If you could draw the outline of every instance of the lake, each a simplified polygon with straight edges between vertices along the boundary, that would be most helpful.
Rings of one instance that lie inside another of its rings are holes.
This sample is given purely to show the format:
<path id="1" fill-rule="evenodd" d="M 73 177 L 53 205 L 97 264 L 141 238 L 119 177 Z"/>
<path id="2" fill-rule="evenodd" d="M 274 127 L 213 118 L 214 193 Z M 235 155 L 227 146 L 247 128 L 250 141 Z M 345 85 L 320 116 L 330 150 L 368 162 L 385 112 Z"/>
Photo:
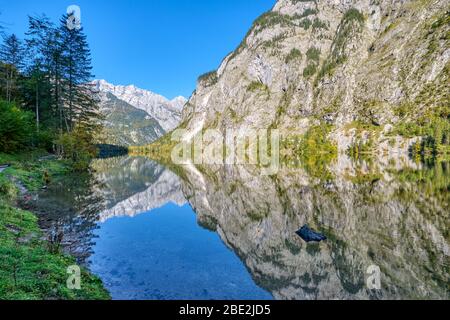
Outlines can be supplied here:
<path id="1" fill-rule="evenodd" d="M 69 176 L 54 182 L 34 200 L 35 211 L 40 213 L 42 227 L 51 235 L 63 234 L 61 246 L 102 279 L 114 299 L 258 299 L 449 299 L 449 194 L 450 178 L 448 164 L 444 162 L 428 165 L 410 163 L 384 164 L 339 162 L 331 168 L 333 175 L 324 179 L 302 168 L 285 168 L 273 176 L 261 176 L 255 168 L 243 166 L 164 166 L 144 157 L 121 157 L 93 161 L 91 174 Z M 325 235 L 328 239 L 320 243 L 306 243 L 295 232 L 306 224 L 312 229 Z M 380 288 L 373 288 L 374 278 L 379 277 Z"/>

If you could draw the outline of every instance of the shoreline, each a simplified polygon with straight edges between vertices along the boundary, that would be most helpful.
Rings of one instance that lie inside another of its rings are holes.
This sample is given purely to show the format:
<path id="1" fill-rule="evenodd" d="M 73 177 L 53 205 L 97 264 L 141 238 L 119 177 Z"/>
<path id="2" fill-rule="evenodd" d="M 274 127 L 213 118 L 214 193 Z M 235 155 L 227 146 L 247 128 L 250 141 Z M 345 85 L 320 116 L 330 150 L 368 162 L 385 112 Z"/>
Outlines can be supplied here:
<path id="1" fill-rule="evenodd" d="M 16 155 L 0 154 L 0 162 L 12 164 L 0 174 L 0 295 L 0 299 L 39 300 L 107 300 L 111 298 L 99 278 L 91 274 L 85 267 L 81 267 L 81 290 L 71 290 L 67 288 L 67 281 L 71 274 L 67 272 L 69 267 L 76 265 L 76 260 L 73 256 L 63 253 L 59 247 L 53 247 L 45 233 L 39 225 L 39 217 L 31 211 L 26 210 L 28 201 L 35 197 L 38 191 L 46 188 L 56 178 L 72 172 L 67 162 L 59 160 L 45 152 L 35 150 Z"/>

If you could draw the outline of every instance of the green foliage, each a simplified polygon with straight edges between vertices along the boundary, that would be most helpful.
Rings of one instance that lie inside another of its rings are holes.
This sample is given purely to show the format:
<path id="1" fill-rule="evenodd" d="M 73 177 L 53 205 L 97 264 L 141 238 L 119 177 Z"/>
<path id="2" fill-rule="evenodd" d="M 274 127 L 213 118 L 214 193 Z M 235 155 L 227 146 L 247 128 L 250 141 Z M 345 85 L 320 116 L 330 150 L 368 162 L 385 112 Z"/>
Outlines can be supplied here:
<path id="1" fill-rule="evenodd" d="M 67 268 L 76 264 L 75 260 L 60 253 L 50 253 L 46 242 L 40 240 L 41 236 L 36 217 L 32 213 L 10 207 L 4 202 L 0 201 L 0 300 L 18 300 L 85 299 L 102 300 L 109 299 L 109 294 L 103 289 L 101 281 L 97 278 L 87 273 L 85 269 L 82 269 L 82 290 L 68 290 L 66 283 L 68 277 Z"/>
<path id="2" fill-rule="evenodd" d="M 266 85 L 259 81 L 254 81 L 250 83 L 247 88 L 247 91 L 252 92 L 260 91 L 267 92 L 269 91 L 269 89 Z"/>
<path id="3" fill-rule="evenodd" d="M 50 129 L 42 129 L 34 133 L 32 139 L 32 146 L 33 146 L 38 149 L 43 149 L 48 151 L 49 152 L 53 152 L 54 142 L 56 140 L 57 134 L 56 132 Z"/>
<path id="4" fill-rule="evenodd" d="M 406 104 L 399 106 L 396 110 L 397 115 L 404 115 L 408 117 L 408 119 L 397 123 L 392 133 L 393 134 L 400 135 L 407 138 L 422 137 L 422 141 L 414 146 L 411 151 L 413 157 L 424 160 L 434 160 L 441 156 L 448 155 L 450 154 L 450 108 L 445 106 L 441 107 L 436 107 L 417 117 L 413 115 L 415 109 Z"/>
<path id="5" fill-rule="evenodd" d="M 16 198 L 18 191 L 14 184 L 4 175 L 0 173 L 0 201 L 4 200 L 5 201 L 10 201 Z"/>
<path id="6" fill-rule="evenodd" d="M 284 15 L 277 12 L 272 11 L 268 11 L 270 12 L 265 13 L 258 18 L 254 23 L 252 29 L 255 33 L 256 34 L 260 33 L 262 30 L 275 26 L 275 25 L 288 26 L 292 25 L 292 21 L 293 19 L 292 17 L 288 15 Z"/>
<path id="7" fill-rule="evenodd" d="M 247 216 L 251 221 L 256 222 L 260 222 L 267 218 L 268 214 L 267 212 L 253 211 L 248 211 L 247 214 Z"/>
<path id="8" fill-rule="evenodd" d="M 444 28 L 450 26 L 450 11 L 447 10 L 439 17 L 429 26 L 428 31 L 426 35 L 426 40 L 427 38 L 429 44 L 427 50 L 424 60 L 432 60 L 431 55 L 436 52 L 437 52 L 440 47 L 440 43 L 445 39 L 444 43 L 448 43 L 450 39 L 450 32 Z"/>
<path id="9" fill-rule="evenodd" d="M 305 18 L 307 19 L 304 19 L 299 23 L 300 27 L 301 27 L 306 30 L 310 30 L 308 29 L 312 26 L 312 22 L 309 18 Z"/>
<path id="10" fill-rule="evenodd" d="M 44 148 L 49 151 L 54 149 L 55 138 L 64 139 L 63 134 L 71 134 L 75 127 L 83 127 L 87 137 L 83 140 L 80 148 L 84 148 L 83 142 L 88 141 L 93 145 L 95 133 L 100 130 L 102 118 L 94 88 L 88 84 L 92 77 L 91 72 L 92 68 L 89 48 L 86 37 L 82 29 L 69 29 L 66 24 L 68 16 L 64 14 L 59 25 L 55 25 L 45 17 L 29 17 L 29 28 L 26 41 L 26 50 L 29 54 L 28 59 L 23 58 L 23 44 L 14 35 L 6 37 L 4 42 L 0 47 L 0 67 L 7 66 L 8 74 L 0 73 L 0 82 L 7 84 L 6 92 L 0 91 L 8 103 L 0 100 L 0 152 L 7 152 L 12 153 L 24 148 Z M 12 89 L 20 79 L 20 84 L 13 93 Z M 21 101 L 13 105 L 8 101 Z"/>
<path id="11" fill-rule="evenodd" d="M 450 162 L 446 161 L 436 161 L 429 166 L 426 170 L 418 170 L 407 168 L 405 168 L 399 171 L 395 170 L 390 171 L 400 182 L 412 184 L 414 186 L 415 194 L 423 195 L 439 198 L 439 201 L 450 205 Z M 416 192 L 420 189 L 420 193 Z"/>
<path id="12" fill-rule="evenodd" d="M 314 47 L 310 47 L 312 48 L 309 48 L 306 54 L 308 62 L 309 61 L 313 61 L 318 63 L 320 60 L 320 53 L 321 55 L 320 49 Z"/>
<path id="13" fill-rule="evenodd" d="M 32 213 L 13 208 L 11 204 L 17 201 L 18 189 L 24 189 L 29 192 L 35 192 L 51 181 L 53 175 L 69 171 L 67 162 L 49 159 L 48 154 L 34 148 L 43 147 L 48 150 L 53 149 L 55 137 L 59 135 L 58 144 L 59 155 L 71 160 L 75 169 L 86 169 L 96 150 L 93 146 L 95 134 L 98 130 L 101 119 L 96 94 L 89 83 L 92 77 L 90 53 L 85 35 L 81 29 L 68 29 L 66 23 L 68 16 L 64 15 L 57 27 L 46 18 L 29 18 L 30 25 L 26 41 L 27 60 L 22 57 L 22 42 L 10 35 L 0 47 L 0 94 L 7 102 L 0 99 L 0 153 L 0 164 L 6 163 L 12 165 L 0 174 L 0 299 L 108 299 L 109 295 L 103 288 L 99 279 L 90 275 L 83 268 L 82 275 L 82 289 L 73 291 L 66 287 L 67 267 L 76 264 L 74 259 L 48 249 L 48 242 L 41 240 L 42 236 L 36 218 Z M 23 150 L 33 150 L 26 153 L 16 153 Z"/>
<path id="14" fill-rule="evenodd" d="M 278 35 L 269 40 L 263 42 L 262 45 L 263 47 L 267 49 L 272 48 L 278 49 L 280 41 L 287 37 L 287 33 L 282 33 Z M 272 51 L 275 52 L 275 50 Z"/>
<path id="15" fill-rule="evenodd" d="M 393 30 L 399 25 L 400 21 L 397 21 L 399 20 L 393 22 L 387 26 L 383 33 L 385 33 L 385 34 L 392 30 Z"/>
<path id="16" fill-rule="evenodd" d="M 326 23 L 322 21 L 318 18 L 315 18 L 312 24 L 313 30 L 322 29 L 328 29 L 328 27 L 327 23 Z"/>
<path id="17" fill-rule="evenodd" d="M 328 139 L 328 135 L 329 135 L 333 127 L 325 124 L 321 124 L 310 128 L 305 135 L 300 145 L 300 152 L 306 156 L 312 155 L 325 154 L 335 154 L 337 151 L 337 147 Z"/>
<path id="18" fill-rule="evenodd" d="M 249 36 L 253 33 L 256 35 L 263 31 L 265 29 L 278 25 L 282 27 L 296 26 L 295 21 L 302 19 L 298 24 L 306 30 L 308 30 L 314 23 L 308 18 L 304 18 L 317 13 L 317 11 L 313 9 L 306 9 L 302 14 L 288 15 L 278 13 L 273 11 L 267 12 L 263 14 L 255 20 L 252 26 L 236 50 L 231 54 L 230 59 L 232 59 L 245 48 L 247 47 L 247 40 Z M 318 22 L 316 22 L 316 26 L 318 26 Z"/>
<path id="19" fill-rule="evenodd" d="M 56 144 L 58 147 L 60 155 L 65 159 L 70 160 L 75 171 L 83 171 L 89 168 L 90 161 L 97 156 L 98 151 L 96 147 L 92 143 L 92 136 L 85 131 L 83 127 L 77 127 L 72 132 L 63 134 L 57 139 Z"/>
<path id="20" fill-rule="evenodd" d="M 162 137 L 158 140 L 149 145 L 145 146 L 139 147 L 134 146 L 129 148 L 129 154 L 133 156 L 147 156 L 152 159 L 159 161 L 165 164 L 170 165 L 172 162 L 171 155 L 172 157 L 172 152 L 174 148 L 177 144 L 177 142 L 172 140 L 172 133 L 168 133 Z M 179 127 L 182 128 L 182 125 Z"/>
<path id="21" fill-rule="evenodd" d="M 307 59 L 308 63 L 307 67 L 305 68 L 303 72 L 303 76 L 308 79 L 309 78 L 316 74 L 318 65 L 320 60 L 320 56 L 321 54 L 320 49 L 314 47 L 310 47 L 312 48 L 309 48 L 306 54 Z"/>
<path id="22" fill-rule="evenodd" d="M 303 75 L 305 78 L 309 78 L 311 77 L 317 72 L 317 68 L 316 64 L 312 63 L 311 63 L 304 69 L 303 74 Z"/>
<path id="23" fill-rule="evenodd" d="M 332 179 L 332 175 L 328 169 L 329 164 L 337 158 L 337 147 L 327 138 L 333 127 L 325 124 L 321 124 L 316 126 L 311 127 L 304 136 L 284 137 L 282 144 L 283 154 L 285 154 L 284 162 L 290 163 L 294 160 L 299 161 L 300 165 L 304 167 L 307 172 L 313 177 L 323 180 L 327 180 Z"/>
<path id="24" fill-rule="evenodd" d="M 0 100 L 0 152 L 15 152 L 26 146 L 30 141 L 32 122 L 31 123 L 32 114 L 23 111 L 18 108 L 12 103 L 10 103 Z"/>
<path id="25" fill-rule="evenodd" d="M 11 165 L 11 167 L 7 168 L 2 174 L 19 182 L 31 192 L 34 192 L 39 190 L 56 176 L 61 175 L 70 171 L 68 164 L 63 161 L 47 158 L 49 155 L 44 151 L 37 150 L 33 152 L 28 152 L 12 155 L 0 153 L 0 163 L 7 163 Z"/>
<path id="26" fill-rule="evenodd" d="M 67 290 L 66 282 L 68 277 L 67 267 L 76 264 L 75 259 L 66 256 L 59 252 L 51 252 L 49 243 L 43 240 L 37 217 L 29 212 L 18 209 L 11 206 L 16 200 L 18 193 L 18 189 L 13 181 L 19 182 L 32 192 L 37 190 L 50 181 L 53 176 L 61 174 L 67 171 L 67 167 L 63 162 L 56 160 L 51 160 L 44 151 L 36 151 L 13 155 L 0 153 L 0 163 L 9 163 L 11 167 L 0 173 L 0 300 L 14 300 L 18 299 L 29 300 L 56 299 L 109 299 L 109 295 L 98 278 L 88 274 L 86 270 L 82 268 L 82 290 Z"/>
<path id="27" fill-rule="evenodd" d="M 282 27 L 290 27 L 299 26 L 307 30 L 312 26 L 316 29 L 327 28 L 327 24 L 321 21 L 317 18 L 312 21 L 307 17 L 314 15 L 318 13 L 317 9 L 312 9 L 308 8 L 301 14 L 287 15 L 289 14 L 280 14 L 279 12 L 271 11 L 267 12 L 263 14 L 255 20 L 252 26 L 236 50 L 231 54 L 230 59 L 231 60 L 245 48 L 247 47 L 247 39 L 252 33 L 256 35 L 263 31 L 265 29 L 278 25 Z M 306 1 L 298 0 L 296 1 L 309 2 L 313 1 Z M 273 45 L 273 41 L 272 43 L 269 45 Z"/>
<path id="28" fill-rule="evenodd" d="M 300 50 L 295 48 L 293 48 L 286 57 L 285 60 L 286 63 L 289 63 L 295 60 L 301 60 L 302 56 L 302 54 Z"/>
<path id="29" fill-rule="evenodd" d="M 207 86 L 211 86 L 217 83 L 218 79 L 217 71 L 214 70 L 206 73 L 200 76 L 199 75 L 198 82 L 203 84 Z"/>
<path id="30" fill-rule="evenodd" d="M 371 160 L 372 154 L 373 156 L 374 148 L 373 142 L 370 138 L 368 141 L 359 140 L 355 142 L 350 146 L 346 152 L 349 157 L 354 160 Z"/>
<path id="31" fill-rule="evenodd" d="M 308 8 L 298 17 L 301 18 L 306 17 L 312 15 L 314 15 L 318 13 L 318 10 Z"/>
<path id="32" fill-rule="evenodd" d="M 0 94 L 9 102 L 17 102 L 19 97 L 18 91 L 20 84 L 20 70 L 24 68 L 25 52 L 25 48 L 22 41 L 14 34 L 10 35 L 5 35 L 3 44 L 0 45 L 0 75 L 1 73 L 0 82 Z"/>
<path id="33" fill-rule="evenodd" d="M 351 8 L 346 12 L 344 16 L 343 21 L 347 23 L 350 21 L 355 21 L 359 24 L 361 25 L 362 24 L 365 22 L 365 18 L 363 14 L 358 10 L 355 8 Z"/>
<path id="34" fill-rule="evenodd" d="M 338 28 L 337 34 L 333 42 L 330 56 L 325 60 L 321 69 L 318 75 L 318 79 L 320 79 L 327 75 L 331 75 L 336 66 L 343 63 L 347 60 L 346 50 L 348 44 L 352 37 L 352 34 L 361 32 L 365 21 L 364 15 L 355 8 L 351 8 L 345 13 L 343 18 Z"/>

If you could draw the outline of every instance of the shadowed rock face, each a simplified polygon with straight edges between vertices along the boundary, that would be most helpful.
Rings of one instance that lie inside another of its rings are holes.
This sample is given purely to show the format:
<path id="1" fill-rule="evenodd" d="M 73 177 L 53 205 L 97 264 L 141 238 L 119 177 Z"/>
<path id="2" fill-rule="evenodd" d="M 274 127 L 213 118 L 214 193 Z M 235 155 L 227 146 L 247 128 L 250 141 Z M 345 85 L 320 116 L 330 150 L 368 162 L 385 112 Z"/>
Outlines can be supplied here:
<path id="1" fill-rule="evenodd" d="M 224 242 L 236 252 L 249 269 L 258 284 L 269 291 L 278 299 L 390 299 L 427 298 L 448 299 L 449 259 L 450 252 L 448 230 L 449 215 L 447 210 L 449 202 L 448 193 L 444 192 L 449 186 L 448 168 L 443 164 L 426 172 L 407 168 L 402 171 L 383 172 L 379 177 L 367 176 L 363 179 L 336 176 L 334 180 L 323 182 L 313 179 L 300 170 L 285 170 L 273 177 L 259 176 L 258 171 L 250 167 L 184 167 L 183 191 L 197 213 L 200 224 L 219 233 Z M 306 223 L 329 238 L 320 244 L 307 244 L 294 233 Z M 372 264 L 381 268 L 382 291 L 371 291 L 366 287 L 367 270 Z M 417 172 L 422 172 L 423 180 L 417 179 Z"/>

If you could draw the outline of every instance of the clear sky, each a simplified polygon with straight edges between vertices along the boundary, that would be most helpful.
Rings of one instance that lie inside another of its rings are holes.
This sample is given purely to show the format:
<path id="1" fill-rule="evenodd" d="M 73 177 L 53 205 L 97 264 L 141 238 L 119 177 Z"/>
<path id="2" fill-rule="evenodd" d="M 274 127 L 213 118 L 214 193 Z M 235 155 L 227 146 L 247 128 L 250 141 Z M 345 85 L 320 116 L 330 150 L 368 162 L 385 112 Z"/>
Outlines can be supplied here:
<path id="1" fill-rule="evenodd" d="M 275 0 L 100 0 L 0 0 L 0 20 L 6 27 L 6 33 L 15 33 L 22 38 L 27 29 L 27 15 L 45 14 L 56 22 L 65 11 L 69 5 L 78 5 L 81 9 L 81 19 L 91 47 L 95 77 L 116 84 L 132 84 L 172 98 L 178 95 L 189 97 L 195 88 L 197 78 L 200 74 L 217 68 L 224 57 L 236 48 L 256 18 L 273 7 Z"/>

